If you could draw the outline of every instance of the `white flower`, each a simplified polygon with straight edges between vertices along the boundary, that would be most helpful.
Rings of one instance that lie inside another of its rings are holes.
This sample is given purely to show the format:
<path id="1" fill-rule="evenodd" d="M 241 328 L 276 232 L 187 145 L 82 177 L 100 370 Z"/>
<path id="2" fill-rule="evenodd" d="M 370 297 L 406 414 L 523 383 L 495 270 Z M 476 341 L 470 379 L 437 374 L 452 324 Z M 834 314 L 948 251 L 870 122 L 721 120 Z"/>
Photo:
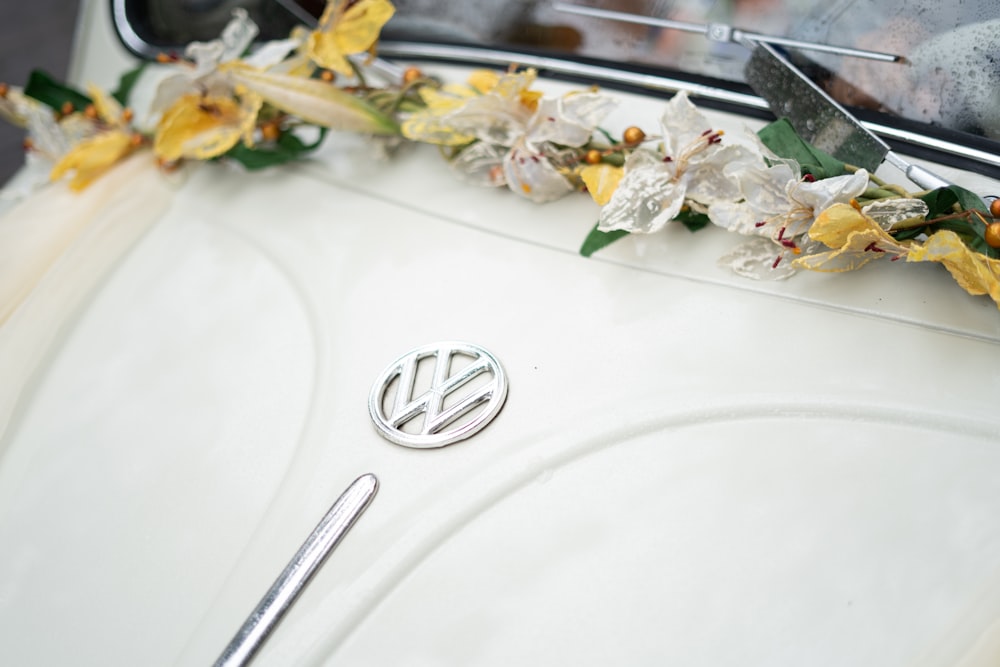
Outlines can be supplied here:
<path id="1" fill-rule="evenodd" d="M 684 91 L 671 98 L 661 119 L 665 155 L 642 149 L 634 151 L 626 160 L 623 177 L 607 205 L 602 209 L 599 226 L 602 231 L 625 230 L 635 233 L 654 233 L 679 214 L 686 201 L 707 208 L 719 203 L 734 201 L 741 197 L 738 187 L 725 173 L 726 168 L 738 168 L 758 162 L 760 158 L 747 148 L 739 145 L 721 146 L 722 131 L 713 130 L 707 120 L 690 101 Z"/>
<path id="2" fill-rule="evenodd" d="M 424 94 L 427 108 L 414 114 L 403 123 L 403 132 L 409 139 L 453 146 L 468 144 L 449 163 L 464 180 L 480 185 L 507 186 L 514 192 L 535 202 L 545 202 L 559 198 L 573 191 L 574 187 L 564 174 L 575 162 L 567 148 L 583 146 L 589 142 L 597 125 L 618 102 L 597 92 L 573 93 L 556 98 L 542 98 L 540 93 L 529 90 L 536 76 L 533 70 L 491 78 L 484 73 L 478 73 L 476 90 L 454 89 Z"/>
<path id="3" fill-rule="evenodd" d="M 596 126 L 616 104 L 614 100 L 597 93 L 579 93 L 557 98 L 548 98 L 540 101 L 536 111 L 529 119 L 521 137 L 516 140 L 503 158 L 503 172 L 505 183 L 510 189 L 535 202 L 543 202 L 557 199 L 573 191 L 573 185 L 560 171 L 560 167 L 568 168 L 573 159 L 573 153 L 561 147 L 579 147 L 588 143 Z"/>
<path id="4" fill-rule="evenodd" d="M 164 111 L 182 96 L 197 91 L 209 96 L 231 96 L 233 85 L 220 69 L 223 64 L 238 60 L 251 45 L 259 30 L 244 8 L 233 10 L 233 17 L 226 26 L 219 38 L 208 42 L 193 42 L 188 44 L 184 52 L 185 59 L 166 66 L 162 72 L 150 110 L 153 114 Z"/>
<path id="5" fill-rule="evenodd" d="M 302 32 L 295 32 L 291 38 L 267 42 L 251 55 L 241 58 L 250 48 L 260 31 L 245 9 L 237 8 L 219 38 L 206 42 L 191 42 L 184 50 L 184 59 L 165 66 L 154 76 L 158 76 L 155 95 L 150 105 L 150 114 L 156 114 L 162 112 L 183 96 L 192 92 L 198 92 L 208 96 L 231 96 L 235 84 L 230 73 L 230 66 L 238 64 L 256 70 L 270 70 L 286 63 L 286 58 L 304 43 L 306 35 Z"/>
<path id="6" fill-rule="evenodd" d="M 60 117 L 48 106 L 24 94 L 22 89 L 12 86 L 0 101 L 0 118 L 26 129 L 26 145 L 30 147 L 26 154 L 25 169 L 19 176 L 17 189 L 4 192 L 4 199 L 20 199 L 49 181 L 52 168 L 77 145 L 100 134 L 108 123 L 89 117 L 80 111 Z"/>
<path id="7" fill-rule="evenodd" d="M 767 159 L 755 165 L 727 168 L 726 173 L 738 186 L 742 196 L 742 201 L 719 202 L 709 208 L 708 215 L 714 224 L 740 234 L 761 237 L 747 242 L 719 260 L 744 277 L 782 279 L 796 272 L 784 258 L 788 253 L 797 255 L 813 246 L 807 234 L 817 215 L 834 204 L 847 203 L 864 192 L 869 182 L 868 171 L 861 169 L 852 174 L 817 180 L 800 176 L 800 166 L 796 161 L 780 158 L 761 145 L 761 151 Z"/>

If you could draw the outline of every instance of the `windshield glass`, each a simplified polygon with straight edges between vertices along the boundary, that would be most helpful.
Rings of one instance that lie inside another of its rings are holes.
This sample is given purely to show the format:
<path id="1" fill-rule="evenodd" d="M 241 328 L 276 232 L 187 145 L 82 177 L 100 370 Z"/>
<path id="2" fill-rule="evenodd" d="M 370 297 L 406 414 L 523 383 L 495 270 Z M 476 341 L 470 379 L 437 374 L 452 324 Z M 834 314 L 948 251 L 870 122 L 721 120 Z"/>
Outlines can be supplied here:
<path id="1" fill-rule="evenodd" d="M 570 55 L 672 70 L 741 84 L 750 51 L 729 37 L 728 26 L 752 33 L 881 52 L 904 57 L 898 63 L 790 48 L 798 64 L 837 100 L 852 106 L 875 110 L 912 120 L 997 139 L 1000 133 L 1000 0 L 819 0 L 581 0 L 573 3 L 523 0 L 467 0 L 449 3 L 438 0 L 393 0 L 398 10 L 383 32 L 386 39 L 448 42 L 508 49 L 533 49 L 560 56 Z M 246 6 L 263 28 L 262 37 L 282 37 L 298 21 L 293 14 L 319 16 L 325 3 L 318 0 L 127 0 L 131 17 L 144 26 L 153 44 L 182 44 L 193 39 L 209 39 L 218 34 L 234 6 Z M 666 19 L 696 26 L 716 25 L 716 40 L 699 33 L 581 14 L 565 5 Z"/>

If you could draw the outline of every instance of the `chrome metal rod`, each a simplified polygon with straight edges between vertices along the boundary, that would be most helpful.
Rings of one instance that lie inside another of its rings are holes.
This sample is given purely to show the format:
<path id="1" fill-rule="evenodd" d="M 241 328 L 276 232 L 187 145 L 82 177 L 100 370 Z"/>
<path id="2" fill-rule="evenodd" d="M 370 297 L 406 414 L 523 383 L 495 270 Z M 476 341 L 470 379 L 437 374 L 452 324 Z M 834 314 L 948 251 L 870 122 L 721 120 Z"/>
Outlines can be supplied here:
<path id="1" fill-rule="evenodd" d="M 598 18 L 663 28 L 705 35 L 706 38 L 715 41 L 727 41 L 742 44 L 745 39 L 801 49 L 862 58 L 885 62 L 905 62 L 905 57 L 899 55 L 806 41 L 745 31 L 725 24 L 703 24 L 652 17 L 639 14 L 581 6 L 562 2 L 555 2 L 552 6 L 557 11 Z"/>
<path id="2" fill-rule="evenodd" d="M 255 608 L 215 663 L 215 667 L 235 667 L 248 664 L 263 644 L 303 588 L 328 555 L 339 543 L 370 503 L 378 488 L 378 479 L 370 473 L 358 478 L 346 489 L 311 533 Z"/>

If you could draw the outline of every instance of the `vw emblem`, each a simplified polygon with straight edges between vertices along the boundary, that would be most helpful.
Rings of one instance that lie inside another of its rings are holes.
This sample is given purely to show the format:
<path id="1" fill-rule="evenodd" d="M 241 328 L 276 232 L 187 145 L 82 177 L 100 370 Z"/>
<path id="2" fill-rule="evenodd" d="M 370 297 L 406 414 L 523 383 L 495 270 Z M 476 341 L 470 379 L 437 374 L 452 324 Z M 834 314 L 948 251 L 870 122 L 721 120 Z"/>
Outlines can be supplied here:
<path id="1" fill-rule="evenodd" d="M 399 358 L 387 367 L 373 385 L 369 398 L 370 415 L 379 433 L 393 443 L 414 448 L 433 448 L 442 447 L 472 436 L 483 428 L 498 414 L 506 399 L 507 381 L 504 371 L 494 356 L 479 346 L 461 342 L 439 342 L 416 349 Z"/>

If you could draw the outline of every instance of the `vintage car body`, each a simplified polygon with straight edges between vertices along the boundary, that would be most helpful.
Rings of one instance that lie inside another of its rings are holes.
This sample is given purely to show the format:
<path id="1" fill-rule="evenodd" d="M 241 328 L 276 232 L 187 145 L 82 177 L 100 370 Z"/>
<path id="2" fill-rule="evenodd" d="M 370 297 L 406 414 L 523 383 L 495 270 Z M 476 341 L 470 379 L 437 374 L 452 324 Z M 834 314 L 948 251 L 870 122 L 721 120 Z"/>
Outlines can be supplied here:
<path id="1" fill-rule="evenodd" d="M 626 239 L 586 259 L 577 253 L 597 214 L 585 195 L 539 206 L 505 191 L 459 185 L 433 148 L 422 146 L 385 161 L 361 137 L 336 135 L 306 163 L 253 173 L 213 163 L 171 177 L 136 165 L 111 175 L 80 195 L 56 191 L 34 204 L 56 225 L 65 206 L 93 212 L 0 332 L 0 434 L 0 664 L 191 665 L 213 662 L 318 520 L 354 478 L 373 472 L 381 484 L 373 502 L 312 580 L 257 656 L 257 664 L 465 665 L 584 664 L 986 666 L 1000 661 L 1000 419 L 997 412 L 1000 316 L 991 300 L 962 293 L 939 266 L 875 264 L 848 275 L 800 274 L 784 282 L 749 282 L 715 263 L 737 240 L 718 228 L 692 234 L 679 225 L 660 234 Z M 391 361 L 422 344 L 469 340 L 493 352 L 509 376 L 509 395 L 497 419 L 469 440 L 438 449 L 411 449 L 388 443 L 373 428 L 367 404 L 372 384 Z M 132 58 L 113 36 L 110 2 L 84 2 L 72 80 L 110 86 Z M 616 92 L 625 101 L 607 124 L 655 123 L 664 102 L 658 93 Z M 1000 183 L 980 173 L 936 163 L 938 172 L 980 194 L 1000 193 Z M 706 108 L 714 123 L 734 137 L 763 119 Z M 435 75 L 461 80 L 469 66 L 421 61 Z M 557 93 L 574 85 L 553 78 L 541 86 Z"/>

